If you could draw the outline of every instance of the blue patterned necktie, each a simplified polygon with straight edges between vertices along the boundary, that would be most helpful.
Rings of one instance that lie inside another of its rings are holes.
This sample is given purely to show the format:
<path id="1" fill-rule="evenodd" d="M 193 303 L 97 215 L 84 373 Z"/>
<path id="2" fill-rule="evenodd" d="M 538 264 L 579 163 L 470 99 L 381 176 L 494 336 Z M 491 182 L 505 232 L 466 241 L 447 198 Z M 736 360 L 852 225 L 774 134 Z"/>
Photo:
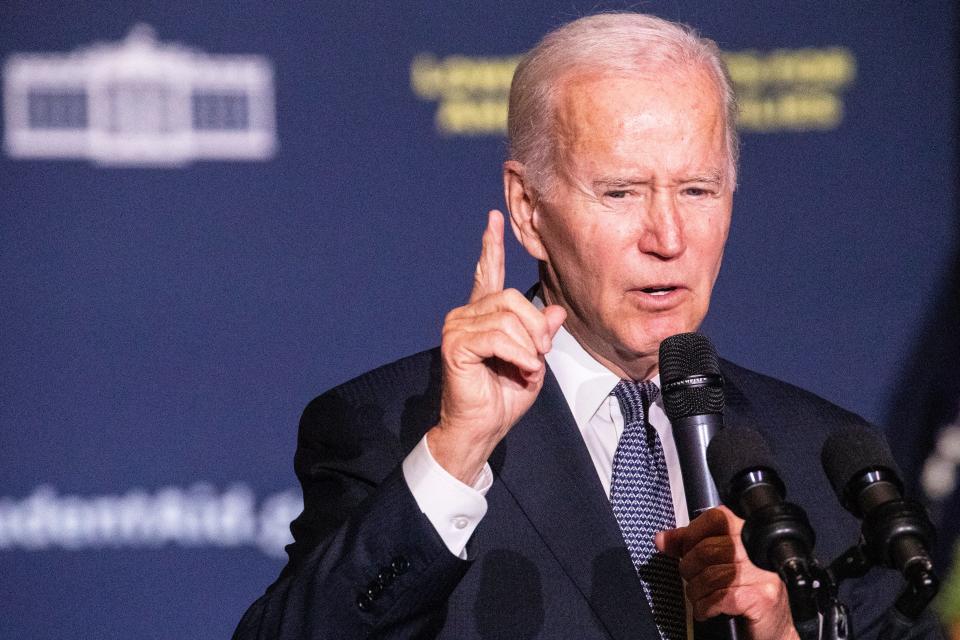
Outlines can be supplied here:
<path id="1" fill-rule="evenodd" d="M 659 390 L 655 383 L 621 380 L 611 394 L 617 397 L 624 420 L 624 428 L 614 456 L 610 497 L 611 505 L 641 582 L 660 634 L 666 640 L 684 640 L 686 636 L 685 604 L 677 561 L 657 551 L 654 544 L 655 532 L 676 527 L 670 486 L 662 444 L 656 431 L 647 421 L 647 408 L 658 398 Z"/>

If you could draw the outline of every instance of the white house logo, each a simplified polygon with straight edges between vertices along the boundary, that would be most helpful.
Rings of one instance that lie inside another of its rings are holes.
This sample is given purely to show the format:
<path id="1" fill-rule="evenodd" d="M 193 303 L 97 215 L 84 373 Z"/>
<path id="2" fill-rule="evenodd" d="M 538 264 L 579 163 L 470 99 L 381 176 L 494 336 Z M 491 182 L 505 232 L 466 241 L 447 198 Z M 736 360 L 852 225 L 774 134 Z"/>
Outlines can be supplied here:
<path id="1" fill-rule="evenodd" d="M 197 160 L 263 160 L 271 158 L 276 146 L 273 75 L 270 61 L 259 55 L 210 55 L 175 44 L 157 42 L 151 27 L 137 24 L 123 42 L 100 43 L 66 54 L 13 54 L 5 62 L 3 77 L 6 153 L 13 158 L 88 158 L 101 165 L 178 166 Z"/>

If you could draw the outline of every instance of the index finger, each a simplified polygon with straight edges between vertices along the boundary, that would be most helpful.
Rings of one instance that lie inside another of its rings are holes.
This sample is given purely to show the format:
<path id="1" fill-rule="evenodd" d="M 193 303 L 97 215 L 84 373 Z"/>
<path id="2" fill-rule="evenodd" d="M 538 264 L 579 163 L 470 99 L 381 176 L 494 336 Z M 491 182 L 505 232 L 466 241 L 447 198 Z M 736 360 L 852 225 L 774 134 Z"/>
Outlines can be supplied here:
<path id="1" fill-rule="evenodd" d="M 503 290 L 505 276 L 503 235 L 504 231 L 504 221 L 502 213 L 496 210 L 490 210 L 488 217 L 488 223 L 482 238 L 482 245 L 481 254 L 476 267 L 473 287 L 470 297 L 471 303 L 493 293 L 497 293 Z"/>
<path id="2" fill-rule="evenodd" d="M 722 505 L 703 512 L 686 526 L 662 532 L 656 536 L 657 546 L 661 551 L 673 557 L 681 558 L 702 540 L 709 537 L 727 535 L 739 537 L 744 522 L 734 514 L 726 507 Z"/>

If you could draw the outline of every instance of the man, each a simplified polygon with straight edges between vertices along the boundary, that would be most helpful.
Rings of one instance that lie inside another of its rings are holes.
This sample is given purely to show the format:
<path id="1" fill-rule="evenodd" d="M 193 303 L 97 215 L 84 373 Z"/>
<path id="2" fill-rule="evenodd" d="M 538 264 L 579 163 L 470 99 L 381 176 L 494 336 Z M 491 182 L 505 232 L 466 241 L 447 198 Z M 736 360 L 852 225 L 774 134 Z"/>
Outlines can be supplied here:
<path id="1" fill-rule="evenodd" d="M 715 45 L 680 26 L 636 13 L 585 17 L 551 33 L 519 64 L 509 100 L 511 157 L 504 165 L 504 187 L 513 233 L 540 265 L 540 283 L 530 298 L 504 288 L 503 216 L 490 212 L 470 300 L 445 319 L 441 348 L 390 364 L 322 395 L 306 409 L 301 425 L 295 466 L 304 488 L 305 512 L 291 525 L 296 539 L 282 576 L 245 615 L 236 637 L 333 638 L 682 638 L 691 623 L 723 614 L 740 618 L 741 638 L 778 640 L 796 637 L 784 588 L 777 577 L 750 564 L 738 536 L 742 522 L 724 507 L 711 510 L 688 525 L 676 451 L 657 393 L 659 343 L 672 334 L 696 330 L 705 316 L 729 229 L 737 154 L 733 96 Z M 823 478 L 808 478 L 827 428 L 858 418 L 787 385 L 724 363 L 729 420 L 782 430 L 769 437 L 777 452 L 793 456 L 782 470 L 788 486 L 807 489 L 801 496 L 830 559 L 856 539 L 856 523 L 836 505 Z M 876 634 L 897 587 L 896 576 L 875 575 L 859 584 L 865 593 L 845 592 L 864 638 Z"/>

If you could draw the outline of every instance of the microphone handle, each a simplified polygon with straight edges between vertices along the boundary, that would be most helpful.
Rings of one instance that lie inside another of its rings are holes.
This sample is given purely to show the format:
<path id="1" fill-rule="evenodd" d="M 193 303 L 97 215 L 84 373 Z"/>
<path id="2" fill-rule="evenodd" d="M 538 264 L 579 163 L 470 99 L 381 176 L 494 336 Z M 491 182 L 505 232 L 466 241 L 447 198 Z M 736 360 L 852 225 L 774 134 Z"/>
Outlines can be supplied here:
<path id="1" fill-rule="evenodd" d="M 681 418 L 671 419 L 672 430 L 680 464 L 689 520 L 691 521 L 705 511 L 721 504 L 720 498 L 707 463 L 706 453 L 710 440 L 723 426 L 723 414 L 702 414 Z M 727 616 L 719 616 L 706 621 L 694 623 L 694 638 L 722 638 L 726 640 L 738 640 L 741 635 L 738 631 L 738 620 Z"/>
<path id="2" fill-rule="evenodd" d="M 709 442 L 723 426 L 723 415 L 718 413 L 695 415 L 671 420 L 672 430 L 680 464 L 688 514 L 691 521 L 703 512 L 722 503 L 707 463 L 706 453 Z"/>
<path id="3" fill-rule="evenodd" d="M 741 629 L 742 622 L 738 618 L 734 618 L 725 615 L 721 615 L 701 622 L 697 621 L 694 622 L 694 640 L 736 640 L 747 637 L 746 632 Z"/>

